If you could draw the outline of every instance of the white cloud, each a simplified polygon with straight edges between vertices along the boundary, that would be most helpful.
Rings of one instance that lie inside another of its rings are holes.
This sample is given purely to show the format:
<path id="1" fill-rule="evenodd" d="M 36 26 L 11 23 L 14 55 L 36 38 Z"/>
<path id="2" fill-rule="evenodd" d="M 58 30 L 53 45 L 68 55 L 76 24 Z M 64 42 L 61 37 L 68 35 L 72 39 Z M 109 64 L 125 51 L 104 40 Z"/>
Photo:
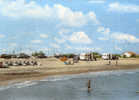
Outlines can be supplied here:
<path id="1" fill-rule="evenodd" d="M 102 48 L 97 47 L 95 48 L 81 47 L 79 47 L 75 48 L 75 49 L 82 52 L 84 52 L 97 51 L 102 51 Z"/>
<path id="2" fill-rule="evenodd" d="M 65 45 L 65 46 L 67 49 L 71 49 L 73 48 L 69 45 Z"/>
<path id="3" fill-rule="evenodd" d="M 16 47 L 17 45 L 17 43 L 9 43 L 9 46 L 12 47 Z"/>
<path id="4" fill-rule="evenodd" d="M 40 34 L 40 37 L 43 38 L 48 38 L 48 35 L 46 34 Z"/>
<path id="5" fill-rule="evenodd" d="M 88 44 L 92 43 L 92 41 L 85 32 L 73 32 L 73 33 L 69 38 L 70 42 L 75 43 Z"/>
<path id="6" fill-rule="evenodd" d="M 94 50 L 94 48 L 82 47 L 76 47 L 78 48 L 74 48 L 79 51 L 88 52 Z"/>
<path id="7" fill-rule="evenodd" d="M 19 51 L 30 55 L 34 52 L 28 49 L 24 49 L 24 50 Z"/>
<path id="8" fill-rule="evenodd" d="M 43 43 L 42 42 L 42 40 L 32 40 L 31 42 L 35 44 Z"/>
<path id="9" fill-rule="evenodd" d="M 108 35 L 110 33 L 110 29 L 109 28 L 105 28 L 101 26 L 99 28 L 98 26 L 97 32 L 98 32 Z"/>
<path id="10" fill-rule="evenodd" d="M 63 29 L 65 28 L 61 29 L 58 33 L 61 35 L 69 33 L 71 31 L 68 29 Z"/>
<path id="11" fill-rule="evenodd" d="M 58 44 L 52 43 L 49 45 L 52 46 L 54 48 L 60 48 L 60 46 Z"/>
<path id="12" fill-rule="evenodd" d="M 50 50 L 48 49 L 50 48 L 40 48 L 40 51 L 45 51 L 45 52 Z"/>
<path id="13" fill-rule="evenodd" d="M 118 42 L 124 42 L 137 43 L 139 42 L 139 38 L 136 37 L 132 35 L 127 33 L 117 32 L 111 32 L 111 35 L 110 33 L 110 29 L 109 28 L 105 28 L 101 26 L 99 28 L 98 26 L 97 32 L 103 33 L 105 35 L 101 37 L 98 37 L 98 40 L 102 40 L 103 41 L 111 39 L 111 40 L 115 39 L 113 40 L 118 40 Z"/>
<path id="14" fill-rule="evenodd" d="M 106 0 L 89 0 L 88 3 L 92 3 L 97 4 L 95 3 L 101 4 L 106 2 Z"/>
<path id="15" fill-rule="evenodd" d="M 126 41 L 132 43 L 139 43 L 139 38 L 136 37 L 130 34 L 118 32 L 114 32 L 116 33 L 112 33 L 111 37 L 119 41 Z"/>
<path id="16" fill-rule="evenodd" d="M 102 41 L 108 40 L 108 37 L 98 37 L 98 40 L 104 40 Z"/>
<path id="17" fill-rule="evenodd" d="M 113 32 L 112 34 L 112 31 L 110 35 L 110 29 L 109 28 L 105 28 L 101 26 L 99 28 L 98 26 L 97 32 L 99 32 L 105 35 L 102 37 L 98 37 L 98 40 L 103 40 L 103 41 L 111 39 L 119 40 L 117 41 L 122 42 L 126 42 L 124 41 L 128 42 L 133 43 L 138 43 L 139 42 L 139 38 L 136 37 L 132 35 L 127 33 L 117 32 Z"/>
<path id="18" fill-rule="evenodd" d="M 6 35 L 0 34 L 0 38 L 4 38 L 5 36 Z"/>
<path id="19" fill-rule="evenodd" d="M 108 10 L 111 11 L 121 12 L 132 13 L 139 13 L 139 6 L 137 5 L 125 4 L 121 4 L 117 2 L 109 4 L 109 6 Z"/>
<path id="20" fill-rule="evenodd" d="M 98 37 L 98 40 L 103 40 L 101 41 L 109 40 L 110 30 L 109 28 L 104 28 L 103 26 L 99 26 L 97 29 L 97 32 L 101 33 L 105 36 L 101 37 Z"/>
<path id="21" fill-rule="evenodd" d="M 121 48 L 117 46 L 115 46 L 115 50 L 122 51 L 122 48 Z"/>
<path id="22" fill-rule="evenodd" d="M 93 23 L 97 24 L 99 23 L 94 12 L 90 12 L 86 14 L 80 11 L 74 11 L 71 9 L 62 5 L 58 4 L 53 5 L 52 7 L 46 4 L 43 6 L 42 6 L 38 4 L 34 1 L 31 1 L 27 3 L 25 0 L 21 0 L 11 1 L 6 2 L 3 0 L 1 0 L 0 5 L 0 10 L 2 15 L 15 18 L 30 18 L 45 19 L 49 19 L 53 18 L 54 19 L 58 19 L 62 24 L 70 26 L 75 26 L 77 27 L 85 25 L 89 22 L 93 22 Z"/>
<path id="23" fill-rule="evenodd" d="M 55 37 L 54 40 L 58 43 L 60 44 L 65 42 L 66 40 L 62 38 L 60 39 L 59 39 Z"/>
<path id="24" fill-rule="evenodd" d="M 2 48 L 4 49 L 2 49 L 1 47 L 0 52 L 2 53 L 6 53 L 7 51 L 7 49 Z"/>
<path id="25" fill-rule="evenodd" d="M 136 22 L 139 22 L 139 19 L 136 19 Z"/>
<path id="26" fill-rule="evenodd" d="M 97 32 L 99 32 L 104 31 L 104 27 L 100 26 L 99 28 L 98 26 Z"/>

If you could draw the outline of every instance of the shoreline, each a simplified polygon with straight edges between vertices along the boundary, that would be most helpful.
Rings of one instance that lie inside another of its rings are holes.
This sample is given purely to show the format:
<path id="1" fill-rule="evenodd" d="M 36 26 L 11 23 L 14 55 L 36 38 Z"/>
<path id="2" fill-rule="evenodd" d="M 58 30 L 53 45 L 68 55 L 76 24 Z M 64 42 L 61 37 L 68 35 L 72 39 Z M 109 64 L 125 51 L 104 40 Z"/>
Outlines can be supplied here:
<path id="1" fill-rule="evenodd" d="M 43 65 L 39 66 L 11 66 L 8 68 L 0 68 L 0 86 L 5 86 L 11 84 L 18 83 L 26 81 L 40 80 L 49 77 L 47 76 L 65 75 L 78 74 L 92 72 L 108 71 L 117 70 L 124 70 L 139 69 L 139 59 L 122 59 L 118 60 L 118 64 L 116 67 L 115 63 L 116 63 L 115 61 L 111 61 L 111 65 L 108 65 L 108 61 L 104 60 L 92 61 L 88 62 L 84 61 L 78 61 L 80 62 L 73 65 L 66 65 L 61 61 L 59 59 L 53 58 L 48 58 L 46 59 L 35 59 Z M 11 59 L 14 60 L 20 60 L 18 59 Z"/>
<path id="2" fill-rule="evenodd" d="M 130 70 L 139 69 L 139 64 L 137 65 L 122 65 L 116 66 L 112 65 L 110 66 L 106 65 L 100 66 L 98 66 L 103 68 L 97 68 L 99 69 L 95 68 L 96 69 L 92 68 L 78 69 L 70 71 L 55 71 L 58 69 L 54 69 L 49 72 L 29 72 L 25 71 L 24 73 L 3 73 L 1 74 L 0 72 L 0 86 L 6 86 L 12 84 L 21 83 L 25 81 L 34 81 L 41 80 L 50 76 L 69 75 L 75 75 L 83 73 L 94 72 L 112 71 L 125 70 Z M 93 67 L 95 67 L 94 65 Z"/>

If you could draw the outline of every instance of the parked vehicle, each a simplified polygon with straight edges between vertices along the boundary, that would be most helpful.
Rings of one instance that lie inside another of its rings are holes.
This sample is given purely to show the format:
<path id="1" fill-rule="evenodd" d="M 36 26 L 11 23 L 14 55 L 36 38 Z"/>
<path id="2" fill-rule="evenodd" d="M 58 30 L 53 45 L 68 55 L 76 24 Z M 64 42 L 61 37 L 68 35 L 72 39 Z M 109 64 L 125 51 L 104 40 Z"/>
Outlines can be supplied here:
<path id="1" fill-rule="evenodd" d="M 94 57 L 93 53 L 81 53 L 79 57 L 81 59 L 79 60 L 90 61 L 96 61 L 97 60 L 95 56 Z"/>
<path id="2" fill-rule="evenodd" d="M 118 60 L 120 58 L 118 56 L 108 53 L 103 53 L 102 55 L 102 59 L 107 60 Z"/>
<path id="3" fill-rule="evenodd" d="M 110 53 L 103 53 L 102 55 L 102 59 L 105 60 L 109 60 L 110 58 Z"/>
<path id="4" fill-rule="evenodd" d="M 79 57 L 81 61 L 82 60 L 86 60 L 86 53 L 81 53 Z"/>

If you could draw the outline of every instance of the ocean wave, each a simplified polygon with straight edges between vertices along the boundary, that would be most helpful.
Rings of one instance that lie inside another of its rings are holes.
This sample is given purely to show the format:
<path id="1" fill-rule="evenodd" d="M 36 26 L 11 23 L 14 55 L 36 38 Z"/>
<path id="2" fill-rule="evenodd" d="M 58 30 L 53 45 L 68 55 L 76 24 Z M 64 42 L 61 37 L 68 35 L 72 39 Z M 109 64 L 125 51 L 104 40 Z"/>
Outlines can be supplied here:
<path id="1" fill-rule="evenodd" d="M 116 71 L 118 70 L 114 70 L 112 71 L 108 71 L 96 72 L 92 72 L 88 73 L 91 75 L 102 76 L 114 75 L 119 76 L 125 74 L 134 74 L 138 72 L 139 72 L 139 70 L 120 70 Z"/>
<path id="2" fill-rule="evenodd" d="M 1 91 L 11 88 L 11 86 L 1 86 L 0 88 L 0 92 Z"/>
<path id="3" fill-rule="evenodd" d="M 107 76 L 111 75 L 120 76 L 124 74 L 134 74 L 138 72 L 139 72 L 139 70 L 118 70 L 120 71 L 115 70 L 113 71 L 107 71 L 95 72 L 83 73 L 74 75 L 70 75 L 58 76 L 51 76 L 46 78 L 42 80 L 39 81 L 57 81 L 64 80 L 68 80 L 76 78 L 83 78 L 92 77 L 103 76 Z"/>
<path id="4" fill-rule="evenodd" d="M 69 80 L 73 78 L 73 77 L 69 75 L 66 75 L 62 76 L 51 76 L 46 78 L 42 80 L 39 81 L 56 81 L 65 80 Z"/>
<path id="5" fill-rule="evenodd" d="M 7 90 L 5 89 L 14 88 L 12 87 L 17 88 L 22 88 L 32 86 L 37 84 L 41 81 L 43 82 L 47 81 L 45 82 L 49 81 L 51 82 L 56 81 L 67 80 L 79 78 L 87 78 L 101 76 L 107 76 L 111 75 L 120 76 L 124 74 L 134 74 L 138 72 L 139 74 L 139 70 L 121 70 L 117 71 L 108 71 L 94 72 L 84 73 L 73 75 L 64 75 L 54 76 L 50 76 L 44 79 L 36 81 L 26 81 L 21 83 L 17 83 L 15 84 L 2 87 L 0 87 L 0 91 Z"/>
<path id="6" fill-rule="evenodd" d="M 10 88 L 22 88 L 32 86 L 37 84 L 39 82 L 29 81 L 25 81 L 25 82 L 13 84 L 6 86 L 2 86 L 0 87 L 0 91 L 6 90 Z"/>
<path id="7" fill-rule="evenodd" d="M 37 84 L 37 82 L 29 81 L 25 81 L 25 82 L 14 84 L 13 88 L 14 87 L 17 88 L 22 88 L 32 86 Z"/>

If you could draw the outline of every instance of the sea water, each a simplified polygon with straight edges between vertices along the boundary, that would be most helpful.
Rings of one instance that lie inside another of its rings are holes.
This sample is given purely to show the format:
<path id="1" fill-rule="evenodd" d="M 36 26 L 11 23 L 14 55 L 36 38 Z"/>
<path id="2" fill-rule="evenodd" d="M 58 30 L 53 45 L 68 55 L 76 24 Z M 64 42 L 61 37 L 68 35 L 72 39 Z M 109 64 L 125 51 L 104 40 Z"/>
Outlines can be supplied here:
<path id="1" fill-rule="evenodd" d="M 73 75 L 57 76 L 49 77 L 45 79 L 38 81 L 28 81 L 21 83 L 16 84 L 7 86 L 5 87 L 0 87 L 0 100 L 139 100 L 139 94 L 135 92 L 139 90 L 139 70 L 127 70 L 123 71 L 113 71 L 95 72 L 83 74 Z M 90 93 L 88 93 L 87 84 L 89 79 L 90 81 L 91 79 L 91 87 L 92 89 Z"/>

